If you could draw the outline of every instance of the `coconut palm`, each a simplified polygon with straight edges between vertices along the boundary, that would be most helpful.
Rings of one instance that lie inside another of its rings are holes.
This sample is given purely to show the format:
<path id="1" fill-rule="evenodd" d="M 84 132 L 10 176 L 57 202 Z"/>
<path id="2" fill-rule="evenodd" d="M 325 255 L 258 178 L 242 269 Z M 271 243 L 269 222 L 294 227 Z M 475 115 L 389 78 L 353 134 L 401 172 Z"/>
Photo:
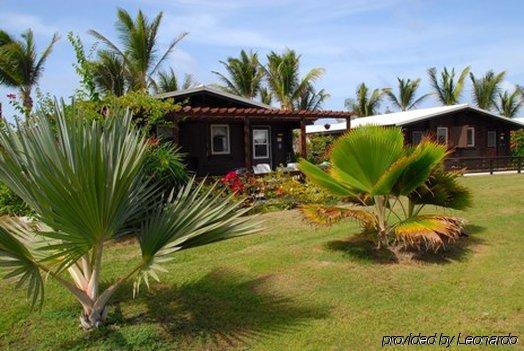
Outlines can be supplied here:
<path id="1" fill-rule="evenodd" d="M 470 73 L 470 77 L 472 82 L 473 88 L 473 98 L 476 105 L 480 108 L 486 110 L 491 110 L 495 106 L 495 102 L 497 97 L 500 90 L 500 85 L 505 77 L 505 72 L 501 72 L 497 74 L 490 70 L 484 76 L 480 78 L 476 78 L 473 73 Z"/>
<path id="2" fill-rule="evenodd" d="M 163 71 L 159 72 L 157 80 L 153 84 L 153 88 L 156 94 L 169 92 L 173 91 L 189 89 L 197 85 L 193 78 L 193 76 L 189 74 L 185 74 L 182 82 L 181 82 L 172 68 L 170 68 L 169 71 Z"/>
<path id="3" fill-rule="evenodd" d="M 312 111 L 321 110 L 323 104 L 331 95 L 324 90 L 326 89 L 322 89 L 317 92 L 314 86 L 310 85 L 300 96 L 298 100 L 295 103 L 295 109 L 300 110 L 308 110 Z"/>
<path id="4" fill-rule="evenodd" d="M 92 121 L 72 106 L 73 115 L 65 116 L 62 108 L 58 108 L 53 120 L 38 116 L 16 130 L 8 126 L 0 131 L 0 180 L 25 201 L 34 212 L 37 222 L 29 226 L 14 219 L 2 218 L 0 222 L 0 267 L 6 272 L 5 277 L 25 287 L 34 304 L 40 303 L 43 297 L 45 276 L 54 280 L 73 295 L 82 306 L 81 325 L 88 330 L 105 323 L 108 304 L 113 294 L 125 283 L 134 280 L 134 295 L 144 282 L 148 287 L 151 278 L 158 280 L 158 273 L 165 271 L 165 263 L 177 251 L 253 232 L 257 227 L 246 217 L 240 217 L 248 209 L 239 209 L 238 204 L 220 195 L 193 181 L 164 197 L 157 196 L 157 188 L 145 177 L 144 162 L 147 145 L 145 136 L 134 128 L 129 114 L 115 108 L 109 109 L 111 115 L 100 121 Z M 140 258 L 135 265 L 127 267 L 127 272 L 102 289 L 101 283 L 102 259 L 106 245 L 122 235 L 136 235 Z"/>
<path id="5" fill-rule="evenodd" d="M 304 92 L 319 78 L 324 74 L 324 69 L 320 68 L 312 68 L 304 77 L 300 78 L 300 56 L 293 50 L 288 50 L 280 54 L 273 51 L 267 56 L 268 63 L 265 69 L 267 82 L 275 98 L 280 102 L 281 108 L 290 110 L 294 108 L 296 103 Z"/>
<path id="6" fill-rule="evenodd" d="M 98 59 L 91 63 L 93 79 L 98 90 L 105 94 L 111 94 L 116 96 L 120 96 L 124 95 L 127 89 L 126 81 L 128 80 L 128 73 L 124 64 L 124 60 L 117 54 L 113 52 L 105 50 L 98 51 Z"/>
<path id="7" fill-rule="evenodd" d="M 495 105 L 500 115 L 508 117 L 513 117 L 517 116 L 518 112 L 522 106 L 523 101 L 522 100 L 522 93 L 518 86 L 513 93 L 506 91 L 503 93 L 499 93 L 499 102 Z"/>
<path id="8" fill-rule="evenodd" d="M 300 161 L 299 168 L 310 180 L 338 196 L 348 198 L 359 199 L 362 205 L 371 205 L 370 209 L 358 206 L 348 207 L 338 207 L 318 205 L 304 207 L 304 212 L 308 218 L 318 221 L 328 223 L 343 217 L 354 218 L 362 224 L 364 234 L 371 236 L 379 248 L 397 246 L 422 247 L 435 250 L 456 239 L 462 231 L 462 221 L 457 218 L 429 214 L 419 215 L 422 206 L 432 204 L 460 209 L 467 207 L 470 202 L 470 193 L 457 183 L 453 174 L 443 173 L 446 177 L 440 176 L 440 168 L 447 153 L 445 146 L 429 140 L 425 140 L 414 148 L 404 146 L 403 134 L 401 128 L 388 128 L 376 126 L 368 126 L 352 130 L 337 140 L 333 145 L 330 157 L 331 169 L 327 172 L 305 160 Z M 438 190 L 449 182 L 446 192 Z M 394 222 L 389 222 L 392 214 L 398 219 Z M 409 210 L 403 204 L 409 202 Z"/>
<path id="9" fill-rule="evenodd" d="M 26 117 L 30 115 L 33 105 L 33 101 L 31 97 L 33 88 L 37 85 L 44 69 L 44 65 L 52 51 L 54 45 L 59 39 L 58 34 L 54 34 L 48 45 L 39 55 L 36 50 L 33 32 L 30 29 L 21 34 L 22 40 L 16 40 L 6 32 L 0 30 L 0 83 L 9 87 L 15 88 L 19 90 Z"/>
<path id="10" fill-rule="evenodd" d="M 374 89 L 369 96 L 369 89 L 365 83 L 361 83 L 357 88 L 356 97 L 355 99 L 347 99 L 345 102 L 346 108 L 352 111 L 358 116 L 362 117 L 371 116 L 377 114 L 383 97 L 390 89 Z"/>
<path id="11" fill-rule="evenodd" d="M 432 94 L 425 94 L 418 98 L 416 98 L 416 92 L 419 86 L 421 79 L 416 79 L 414 80 L 397 78 L 398 82 L 398 96 L 389 90 L 386 93 L 393 104 L 395 106 L 402 111 L 406 111 L 412 109 L 414 107 Z"/>
<path id="12" fill-rule="evenodd" d="M 172 52 L 176 45 L 189 33 L 183 32 L 170 42 L 166 50 L 162 55 L 158 56 L 158 30 L 164 14 L 161 12 L 150 22 L 140 9 L 135 19 L 124 9 L 118 9 L 117 14 L 116 30 L 118 31 L 121 48 L 96 30 L 90 30 L 89 33 L 96 39 L 105 44 L 108 50 L 119 56 L 123 60 L 127 73 L 128 71 L 129 86 L 131 90 L 137 90 L 148 91 L 154 76 L 162 65 Z"/>
<path id="13" fill-rule="evenodd" d="M 254 98 L 260 90 L 264 75 L 264 71 L 261 65 L 260 65 L 257 53 L 251 51 L 247 52 L 241 49 L 240 58 L 230 57 L 225 61 L 220 61 L 227 73 L 223 74 L 216 71 L 211 72 L 218 76 L 220 81 L 224 84 L 221 88 L 230 93 L 249 98 Z"/>
<path id="14" fill-rule="evenodd" d="M 428 69 L 428 73 L 431 84 L 434 90 L 434 93 L 441 104 L 446 105 L 452 105 L 460 103 L 460 99 L 464 88 L 465 80 L 470 70 L 470 66 L 464 68 L 456 80 L 455 68 L 450 71 L 445 67 L 440 74 L 440 80 L 435 67 Z"/>
<path id="15" fill-rule="evenodd" d="M 273 95 L 271 91 L 266 87 L 261 87 L 259 90 L 259 94 L 261 102 L 267 105 L 271 105 L 273 99 Z"/>

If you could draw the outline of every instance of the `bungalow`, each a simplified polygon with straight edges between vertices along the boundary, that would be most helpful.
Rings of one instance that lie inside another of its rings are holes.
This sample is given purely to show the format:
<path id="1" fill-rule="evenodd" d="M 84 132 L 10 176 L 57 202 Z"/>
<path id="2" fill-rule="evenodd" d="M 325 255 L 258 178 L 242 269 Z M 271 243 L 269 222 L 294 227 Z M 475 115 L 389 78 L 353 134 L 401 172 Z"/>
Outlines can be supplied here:
<path id="1" fill-rule="evenodd" d="M 510 132 L 524 128 L 524 122 L 508 118 L 465 104 L 454 105 L 428 108 L 357 118 L 350 121 L 350 128 L 368 125 L 397 126 L 403 129 L 406 142 L 414 145 L 420 142 L 424 135 L 429 135 L 449 146 L 452 152 L 447 161 L 448 168 L 466 168 L 470 170 L 497 169 L 506 169 L 510 166 L 521 168 L 521 160 L 511 159 L 510 140 Z M 319 124 L 306 127 L 306 133 L 311 134 L 318 133 L 340 135 L 347 130 L 347 121 L 330 125 L 323 125 Z"/>
<path id="2" fill-rule="evenodd" d="M 250 170 L 273 170 L 280 166 L 286 166 L 294 161 L 295 153 L 293 146 L 293 130 L 299 130 L 300 140 L 299 155 L 306 156 L 306 125 L 311 124 L 318 118 L 350 118 L 351 113 L 342 111 L 301 111 L 282 110 L 208 86 L 202 85 L 197 87 L 158 95 L 162 99 L 171 98 L 184 105 L 180 110 L 172 113 L 167 117 L 176 122 L 175 128 L 164 128 L 156 131 L 161 137 L 173 140 L 181 147 L 181 151 L 186 155 L 186 162 L 189 169 L 199 175 L 221 175 L 233 170 L 241 169 Z"/>

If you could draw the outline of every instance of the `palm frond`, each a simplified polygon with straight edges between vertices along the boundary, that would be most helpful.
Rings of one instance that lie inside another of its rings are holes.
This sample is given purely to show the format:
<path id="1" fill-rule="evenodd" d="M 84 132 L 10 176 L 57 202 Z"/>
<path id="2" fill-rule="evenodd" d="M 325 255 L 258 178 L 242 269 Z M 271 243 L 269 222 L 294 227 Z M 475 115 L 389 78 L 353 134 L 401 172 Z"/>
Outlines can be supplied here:
<path id="1" fill-rule="evenodd" d="M 195 186 L 193 179 L 176 194 L 172 193 L 166 201 L 159 202 L 141 228 L 138 237 L 142 254 L 143 266 L 134 285 L 136 294 L 142 282 L 148 283 L 150 277 L 158 280 L 157 273 L 163 270 L 162 263 L 170 259 L 171 254 L 180 250 L 191 248 L 226 239 L 255 233 L 261 230 L 259 223 L 248 217 L 241 217 L 251 209 L 249 208 L 240 208 L 240 203 L 233 201 L 231 197 L 226 199 L 220 194 L 215 194 L 216 184 L 207 190 L 204 188 L 205 180 Z"/>
<path id="2" fill-rule="evenodd" d="M 407 247 L 422 248 L 435 251 L 441 248 L 447 244 L 456 241 L 463 232 L 464 222 L 461 218 L 432 215 L 421 215 L 409 218 L 396 224 L 393 228 L 393 232 L 397 241 Z"/>
<path id="3" fill-rule="evenodd" d="M 356 206 L 349 207 L 327 206 L 314 204 L 316 205 L 304 205 L 300 207 L 301 211 L 306 218 L 313 223 L 327 225 L 335 223 L 345 218 L 350 218 L 356 220 L 366 230 L 370 230 L 376 227 L 377 223 L 377 219 L 375 215 L 365 209 L 356 207 Z"/>
<path id="4" fill-rule="evenodd" d="M 32 302 L 32 306 L 41 305 L 43 301 L 44 291 L 44 283 L 37 259 L 30 248 L 35 247 L 36 237 L 32 236 L 29 228 L 25 225 L 7 217 L 0 218 L 0 268 L 6 272 L 4 279 L 12 280 L 16 281 L 16 288 L 26 287 L 28 297 Z"/>

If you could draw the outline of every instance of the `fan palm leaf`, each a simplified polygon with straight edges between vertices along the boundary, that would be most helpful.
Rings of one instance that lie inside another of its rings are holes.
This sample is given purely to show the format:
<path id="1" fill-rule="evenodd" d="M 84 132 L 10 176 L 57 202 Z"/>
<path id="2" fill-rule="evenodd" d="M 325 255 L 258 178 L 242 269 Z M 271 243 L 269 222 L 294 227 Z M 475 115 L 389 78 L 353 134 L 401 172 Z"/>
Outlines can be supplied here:
<path id="1" fill-rule="evenodd" d="M 464 221 L 460 218 L 431 215 L 421 215 L 412 217 L 398 223 L 394 227 L 393 232 L 397 240 L 404 245 L 411 247 L 431 249 L 435 251 L 449 243 L 456 241 L 463 232 Z"/>

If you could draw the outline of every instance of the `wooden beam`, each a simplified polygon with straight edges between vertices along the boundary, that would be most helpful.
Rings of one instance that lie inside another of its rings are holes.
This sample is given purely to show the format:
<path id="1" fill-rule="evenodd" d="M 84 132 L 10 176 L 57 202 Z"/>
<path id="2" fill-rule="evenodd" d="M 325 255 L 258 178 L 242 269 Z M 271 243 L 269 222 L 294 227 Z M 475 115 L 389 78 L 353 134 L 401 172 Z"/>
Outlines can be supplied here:
<path id="1" fill-rule="evenodd" d="M 244 117 L 243 133 L 244 137 L 244 153 L 245 153 L 244 157 L 245 159 L 244 163 L 246 168 L 247 168 L 248 172 L 252 172 L 252 162 L 251 139 L 250 122 L 248 118 Z"/>
<path id="2" fill-rule="evenodd" d="M 303 117 L 300 121 L 300 155 L 302 158 L 306 158 L 307 154 L 306 145 L 306 122 L 304 118 Z"/>

